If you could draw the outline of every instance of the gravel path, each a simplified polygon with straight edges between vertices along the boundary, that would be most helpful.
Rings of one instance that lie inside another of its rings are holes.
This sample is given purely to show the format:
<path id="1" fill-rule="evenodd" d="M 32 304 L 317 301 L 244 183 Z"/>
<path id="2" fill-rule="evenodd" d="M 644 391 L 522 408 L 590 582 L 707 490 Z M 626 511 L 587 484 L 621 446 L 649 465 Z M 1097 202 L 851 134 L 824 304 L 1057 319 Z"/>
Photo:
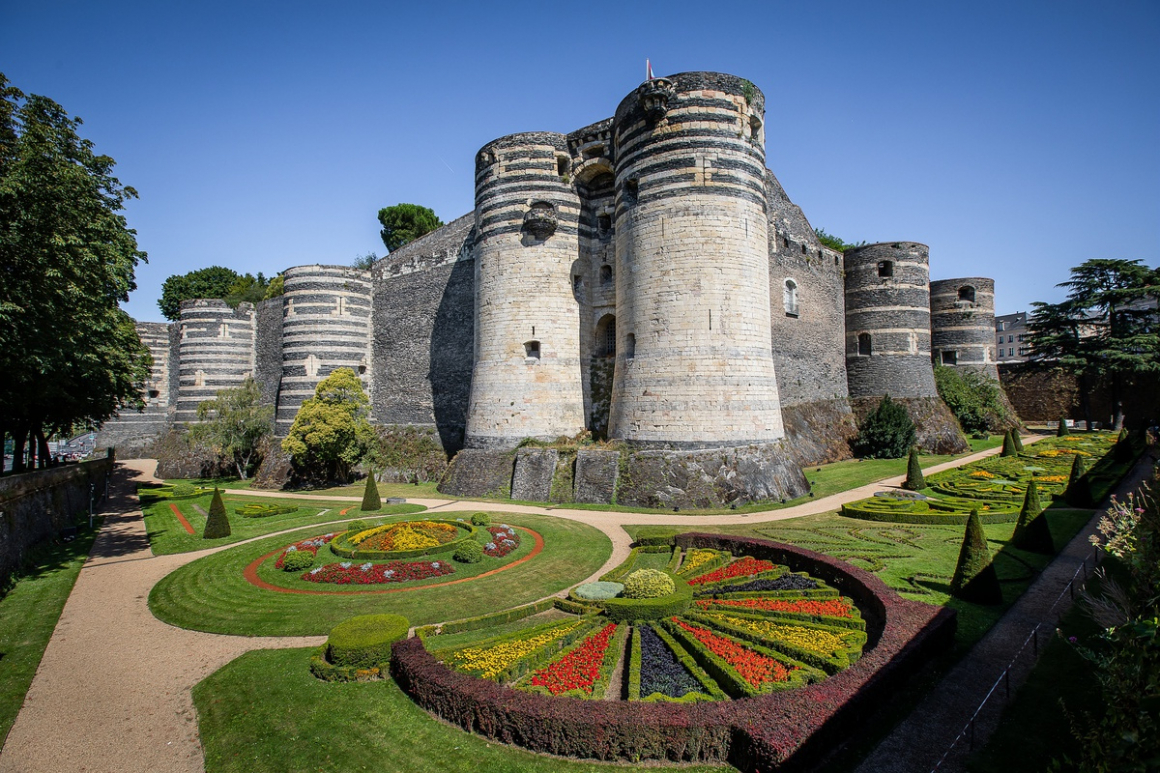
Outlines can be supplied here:
<path id="1" fill-rule="evenodd" d="M 0 754 L 0 773 L 56 773 L 60 771 L 182 773 L 205 770 L 190 689 L 229 661 L 250 650 L 320 645 L 326 637 L 248 638 L 201 633 L 171 627 L 155 619 L 147 608 L 148 593 L 154 584 L 173 570 L 214 550 L 157 557 L 151 553 L 135 491 L 135 483 L 153 480 L 154 460 L 134 460 L 118 464 L 105 522 L 62 614 L 16 722 Z M 585 523 L 603 531 L 613 541 L 612 555 L 591 581 L 626 559 L 631 541 L 623 524 L 652 524 L 697 527 L 785 520 L 838 509 L 842 505 L 900 485 L 901 476 L 788 508 L 748 514 L 706 516 L 577 510 L 446 499 L 410 499 L 434 511 L 463 508 L 549 515 Z M 925 469 L 928 474 L 999 453 L 997 448 Z M 362 498 L 291 495 L 295 498 L 359 502 Z M 284 492 L 232 491 L 250 496 L 287 498 Z"/>

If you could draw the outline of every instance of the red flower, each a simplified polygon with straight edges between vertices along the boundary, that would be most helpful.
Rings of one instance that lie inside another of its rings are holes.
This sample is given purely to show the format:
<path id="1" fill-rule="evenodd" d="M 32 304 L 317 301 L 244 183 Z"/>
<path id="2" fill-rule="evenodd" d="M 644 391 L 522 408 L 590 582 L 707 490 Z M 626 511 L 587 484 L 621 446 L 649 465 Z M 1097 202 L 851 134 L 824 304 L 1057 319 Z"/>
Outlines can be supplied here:
<path id="1" fill-rule="evenodd" d="M 677 619 L 673 618 L 676 623 L 687 631 L 711 652 L 724 660 L 755 688 L 759 688 L 767 682 L 779 682 L 788 680 L 790 672 L 786 667 L 773 658 L 754 652 L 731 640 L 717 635 L 706 629 L 694 626 Z"/>
<path id="2" fill-rule="evenodd" d="M 717 582 L 737 577 L 754 575 L 775 568 L 774 564 L 769 561 L 756 559 L 746 556 L 719 569 L 688 581 L 690 585 L 698 585 Z"/>
<path id="3" fill-rule="evenodd" d="M 575 689 L 579 689 L 586 693 L 590 694 L 599 676 L 599 670 L 616 627 L 616 623 L 611 623 L 598 632 L 591 635 L 581 644 L 559 660 L 536 673 L 531 680 L 532 685 L 546 687 L 552 695 L 557 695 Z"/>

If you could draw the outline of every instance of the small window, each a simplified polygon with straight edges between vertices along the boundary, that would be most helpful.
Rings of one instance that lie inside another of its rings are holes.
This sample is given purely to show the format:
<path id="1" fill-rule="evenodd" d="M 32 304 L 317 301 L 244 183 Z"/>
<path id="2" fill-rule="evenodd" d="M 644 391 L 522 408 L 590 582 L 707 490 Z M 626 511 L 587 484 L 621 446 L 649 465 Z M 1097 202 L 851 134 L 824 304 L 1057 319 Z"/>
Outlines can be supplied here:
<path id="1" fill-rule="evenodd" d="M 858 352 L 859 356 L 871 356 L 872 352 L 871 335 L 868 333 L 860 333 L 858 336 Z"/>
<path id="2" fill-rule="evenodd" d="M 894 264 L 893 261 L 881 261 L 877 263 L 878 275 L 880 277 L 893 277 L 893 268 Z"/>
<path id="3" fill-rule="evenodd" d="M 612 283 L 613 279 L 613 271 L 611 265 L 605 265 L 600 266 L 600 281 L 602 286 L 606 286 Z"/>
<path id="4" fill-rule="evenodd" d="M 598 227 L 601 233 L 606 233 L 610 231 L 612 227 L 611 215 L 607 214 L 602 214 L 598 216 Z"/>
<path id="5" fill-rule="evenodd" d="M 604 316 L 598 321 L 595 332 L 594 348 L 597 356 L 606 357 L 613 357 L 616 353 L 616 324 L 614 315 L 609 314 Z"/>
<path id="6" fill-rule="evenodd" d="M 635 204 L 637 200 L 639 191 L 639 181 L 636 179 L 629 179 L 625 181 L 623 189 L 623 200 L 628 204 Z"/>
<path id="7" fill-rule="evenodd" d="M 798 307 L 797 286 L 793 279 L 787 279 L 784 281 L 783 294 L 783 299 L 785 312 L 787 316 L 798 317 Z"/>
<path id="8" fill-rule="evenodd" d="M 568 176 L 571 166 L 569 157 L 560 155 L 561 156 L 557 156 L 557 172 L 560 177 L 564 177 Z"/>
<path id="9" fill-rule="evenodd" d="M 945 350 L 941 352 L 941 361 L 943 365 L 948 365 L 952 366 L 957 365 L 957 351 L 947 351 Z"/>
<path id="10" fill-rule="evenodd" d="M 541 356 L 540 342 L 535 340 L 524 343 L 526 361 L 539 361 Z"/>
<path id="11" fill-rule="evenodd" d="M 635 335 L 630 333 L 626 335 L 625 348 L 625 354 L 626 358 L 630 359 L 635 357 Z"/>
<path id="12" fill-rule="evenodd" d="M 150 399 L 154 399 L 158 398 L 160 394 L 159 390 L 149 390 L 148 395 Z"/>
<path id="13" fill-rule="evenodd" d="M 1010 357 L 1014 356 L 1014 349 L 1012 348 L 1008 348 L 1008 357 Z"/>
<path id="14" fill-rule="evenodd" d="M 1012 343 L 1013 341 L 1013 335 L 1009 334 L 1007 337 L 1007 341 L 1008 343 Z"/>
<path id="15" fill-rule="evenodd" d="M 577 291 L 581 290 L 583 286 L 583 276 L 578 274 L 573 276 L 573 289 Z"/>
<path id="16" fill-rule="evenodd" d="M 970 286 L 964 286 L 959 288 L 958 293 L 958 300 L 973 303 L 976 301 L 976 291 L 974 287 Z"/>

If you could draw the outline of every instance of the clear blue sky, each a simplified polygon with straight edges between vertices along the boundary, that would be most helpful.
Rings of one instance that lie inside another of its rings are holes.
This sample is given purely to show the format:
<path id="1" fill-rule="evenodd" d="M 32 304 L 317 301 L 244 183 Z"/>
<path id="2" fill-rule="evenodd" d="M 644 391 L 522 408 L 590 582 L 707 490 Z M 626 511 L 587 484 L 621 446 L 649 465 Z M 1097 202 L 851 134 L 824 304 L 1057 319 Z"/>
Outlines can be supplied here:
<path id="1" fill-rule="evenodd" d="M 1034 300 L 1058 301 L 1068 268 L 1094 257 L 1138 258 L 1160 265 L 1160 3 L 1156 0 L 901 2 L 730 2 L 510 3 L 90 2 L 0 0 L 0 68 L 19 89 L 51 97 L 85 120 L 84 134 L 118 162 L 117 175 L 141 194 L 125 213 L 149 256 L 127 308 L 139 320 L 161 320 L 156 301 L 166 276 L 216 264 L 267 275 L 304 263 L 348 263 L 370 251 L 383 255 L 375 212 L 399 201 L 425 204 L 447 221 L 471 211 L 473 156 L 480 145 L 508 133 L 535 130 L 569 131 L 611 115 L 619 101 L 642 80 L 647 56 L 658 74 L 715 69 L 749 78 L 767 94 L 767 162 L 811 222 L 849 241 L 915 240 L 930 244 L 932 278 L 984 275 L 997 279 L 997 312 L 1023 311 Z"/>

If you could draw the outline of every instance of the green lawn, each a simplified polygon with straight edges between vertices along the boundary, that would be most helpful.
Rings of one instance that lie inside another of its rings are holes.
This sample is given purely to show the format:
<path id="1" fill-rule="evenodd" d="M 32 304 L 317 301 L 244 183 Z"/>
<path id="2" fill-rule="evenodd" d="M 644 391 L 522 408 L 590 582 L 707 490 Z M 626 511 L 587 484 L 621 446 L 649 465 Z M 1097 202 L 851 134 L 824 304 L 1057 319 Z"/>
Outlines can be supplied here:
<path id="1" fill-rule="evenodd" d="M 28 566 L 20 572 L 14 584 L 0 600 L 0 726 L 0 746 L 6 738 L 17 716 L 61 613 L 97 532 L 85 529 L 75 541 L 55 545 L 48 545 L 34 551 Z"/>
<path id="2" fill-rule="evenodd" d="M 379 771 L 383 773 L 421 771 L 472 771 L 476 773 L 610 773 L 629 769 L 623 765 L 562 760 L 491 742 L 431 718 L 398 689 L 393 681 L 362 683 L 324 683 L 312 677 L 307 666 L 309 649 L 248 652 L 198 684 L 193 691 L 207 773 L 255 773 Z M 698 766 L 649 766 L 648 770 L 699 773 L 733 769 Z"/>
<path id="3" fill-rule="evenodd" d="M 356 503 L 344 502 L 331 503 L 289 499 L 258 498 L 223 494 L 232 533 L 229 537 L 207 540 L 202 538 L 206 518 L 201 511 L 208 512 L 213 493 L 191 497 L 154 499 L 148 495 L 148 489 L 141 489 L 140 493 L 147 532 L 154 555 L 160 555 L 187 552 L 230 544 L 261 535 L 308 525 L 345 519 L 424 511 L 422 506 L 409 504 L 388 506 L 372 513 L 362 513 Z M 246 518 L 236 513 L 236 507 L 253 504 L 297 506 L 298 511 L 261 518 Z M 171 504 L 176 505 L 193 529 L 193 535 L 187 532 L 171 509 Z M 340 511 L 350 509 L 346 515 L 341 515 Z"/>
<path id="4" fill-rule="evenodd" d="M 193 630 L 244 635 L 321 635 L 346 618 L 361 613 L 400 613 L 417 625 L 462 618 L 510 608 L 542 598 L 580 582 L 598 569 L 611 553 L 611 543 L 603 533 L 585 525 L 544 516 L 500 514 L 494 520 L 535 529 L 545 538 L 545 550 L 534 559 L 499 574 L 460 584 L 397 593 L 325 595 L 291 594 L 259 589 L 245 581 L 242 570 L 256 558 L 286 545 L 328 531 L 325 525 L 265 539 L 199 558 L 165 577 L 151 591 L 149 602 L 154 615 L 168 623 Z M 455 517 L 466 514 L 441 512 L 439 517 Z M 344 586 L 315 586 L 329 590 Z M 436 583 L 453 577 L 430 581 Z"/>
<path id="5" fill-rule="evenodd" d="M 437 480 L 416 484 L 388 483 L 378 482 L 376 486 L 383 500 L 389 497 L 416 498 L 446 498 L 436 490 Z M 301 489 L 294 489 L 291 493 L 299 493 L 320 496 L 347 497 L 362 497 L 365 490 L 365 480 L 353 484 L 338 486 Z M 242 480 L 238 478 L 169 479 L 164 482 L 171 484 L 186 482 L 202 486 L 216 486 L 223 489 L 243 491 L 252 488 L 253 479 Z M 257 491 L 268 491 L 265 489 L 253 489 Z"/>

